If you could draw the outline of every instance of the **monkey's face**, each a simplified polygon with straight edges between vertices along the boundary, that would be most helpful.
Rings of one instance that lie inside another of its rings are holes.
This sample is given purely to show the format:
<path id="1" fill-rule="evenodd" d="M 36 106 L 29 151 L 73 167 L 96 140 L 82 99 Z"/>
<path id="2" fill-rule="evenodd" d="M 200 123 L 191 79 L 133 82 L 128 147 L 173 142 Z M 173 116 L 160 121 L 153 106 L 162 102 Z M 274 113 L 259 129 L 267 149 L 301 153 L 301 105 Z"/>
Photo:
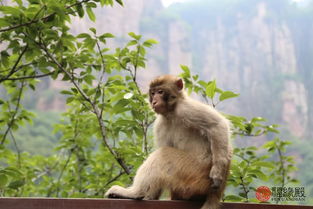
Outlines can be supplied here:
<path id="1" fill-rule="evenodd" d="M 159 114 L 166 114 L 164 113 L 168 112 L 167 107 L 167 94 L 164 90 L 160 89 L 151 89 L 150 92 L 150 103 L 154 111 Z"/>
<path id="2" fill-rule="evenodd" d="M 159 114 L 165 115 L 173 111 L 174 111 L 176 105 L 180 97 L 182 97 L 182 93 L 183 85 L 182 79 L 179 78 L 174 76 L 168 75 L 164 75 L 166 76 L 161 76 L 153 80 L 150 84 L 149 97 L 150 95 L 150 103 L 154 111 Z"/>
<path id="3" fill-rule="evenodd" d="M 178 98 L 165 89 L 159 88 L 154 88 L 149 90 L 151 91 L 149 92 L 150 96 L 150 103 L 153 109 L 156 113 L 164 115 L 174 110 L 176 102 L 176 98 Z"/>

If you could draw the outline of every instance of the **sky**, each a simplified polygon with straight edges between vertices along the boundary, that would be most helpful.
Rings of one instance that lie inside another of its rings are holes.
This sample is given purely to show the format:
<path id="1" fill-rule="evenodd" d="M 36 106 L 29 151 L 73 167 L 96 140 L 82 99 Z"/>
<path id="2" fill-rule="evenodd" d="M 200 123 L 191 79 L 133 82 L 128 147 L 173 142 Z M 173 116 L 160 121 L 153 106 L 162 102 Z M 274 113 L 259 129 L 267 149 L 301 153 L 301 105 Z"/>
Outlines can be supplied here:
<path id="1" fill-rule="evenodd" d="M 172 4 L 178 2 L 182 2 L 191 1 L 193 0 L 161 0 L 164 6 L 167 7 Z M 291 0 L 295 2 L 301 2 L 305 0 L 303 0 Z"/>
<path id="2" fill-rule="evenodd" d="M 189 1 L 191 0 L 162 0 L 163 5 L 166 7 L 167 7 L 173 3 L 180 2 L 184 2 Z"/>

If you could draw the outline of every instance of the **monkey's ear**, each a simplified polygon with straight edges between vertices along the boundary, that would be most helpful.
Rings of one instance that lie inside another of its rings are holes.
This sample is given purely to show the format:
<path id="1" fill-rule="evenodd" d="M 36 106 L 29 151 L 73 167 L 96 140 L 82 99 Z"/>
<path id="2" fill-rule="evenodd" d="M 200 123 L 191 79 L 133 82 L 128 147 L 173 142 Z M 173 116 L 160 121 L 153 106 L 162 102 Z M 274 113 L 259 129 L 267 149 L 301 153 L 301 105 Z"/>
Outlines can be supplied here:
<path id="1" fill-rule="evenodd" d="M 183 89 L 184 83 L 183 85 L 183 81 L 180 77 L 176 82 L 177 83 L 175 83 L 179 91 Z"/>

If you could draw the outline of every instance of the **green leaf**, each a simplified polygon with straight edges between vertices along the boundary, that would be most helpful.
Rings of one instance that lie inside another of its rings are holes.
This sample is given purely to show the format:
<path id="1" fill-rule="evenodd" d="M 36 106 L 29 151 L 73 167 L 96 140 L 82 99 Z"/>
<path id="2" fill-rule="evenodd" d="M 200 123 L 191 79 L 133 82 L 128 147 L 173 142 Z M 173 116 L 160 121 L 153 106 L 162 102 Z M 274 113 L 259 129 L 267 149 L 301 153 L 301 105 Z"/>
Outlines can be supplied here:
<path id="1" fill-rule="evenodd" d="M 72 102 L 75 98 L 73 97 L 68 97 L 66 100 L 66 104 L 68 104 Z"/>
<path id="2" fill-rule="evenodd" d="M 145 68 L 146 66 L 144 62 L 142 61 L 138 61 L 138 63 L 137 63 L 139 67 Z"/>
<path id="3" fill-rule="evenodd" d="M 10 56 L 8 52 L 6 51 L 1 51 L 1 64 L 2 62 L 3 66 L 8 67 L 9 65 L 9 58 Z"/>
<path id="4" fill-rule="evenodd" d="M 188 66 L 184 65 L 180 65 L 181 69 L 185 72 L 183 73 L 186 73 L 187 76 L 190 77 L 190 68 L 189 70 Z"/>
<path id="5" fill-rule="evenodd" d="M 119 100 L 116 104 L 117 105 L 114 105 L 113 109 L 114 113 L 120 113 L 124 112 L 128 110 L 126 107 L 129 103 L 129 101 L 124 99 Z"/>
<path id="6" fill-rule="evenodd" d="M 246 198 L 247 195 L 245 194 L 247 193 L 241 192 L 239 194 L 240 197 Z"/>
<path id="7" fill-rule="evenodd" d="M 269 162 L 261 161 L 259 161 L 252 164 L 255 166 L 257 166 L 269 168 L 275 168 L 275 165 L 273 163 Z"/>
<path id="8" fill-rule="evenodd" d="M 93 27 L 89 28 L 89 30 L 93 32 L 95 35 L 96 33 L 96 29 Z"/>
<path id="9" fill-rule="evenodd" d="M 71 91 L 65 90 L 63 90 L 59 93 L 67 95 L 72 95 L 73 93 Z"/>
<path id="10" fill-rule="evenodd" d="M 57 13 L 57 14 L 62 20 L 65 16 L 65 12 L 62 7 L 62 6 L 58 4 L 55 4 L 50 7 L 50 8 Z"/>
<path id="11" fill-rule="evenodd" d="M 124 6 L 122 0 L 115 0 L 116 2 L 122 6 Z"/>
<path id="12" fill-rule="evenodd" d="M 91 7 L 87 7 L 86 10 L 87 13 L 89 18 L 92 22 L 95 22 L 96 18 L 94 12 L 93 12 Z"/>
<path id="13" fill-rule="evenodd" d="M 152 47 L 153 44 L 157 44 L 158 42 L 157 41 L 153 39 L 148 39 L 150 40 L 147 40 L 142 44 L 147 47 Z"/>
<path id="14" fill-rule="evenodd" d="M 30 82 L 29 86 L 34 92 L 35 90 L 35 85 L 31 83 Z"/>
<path id="15" fill-rule="evenodd" d="M 17 9 L 19 8 L 8 6 L 0 6 L 0 11 L 1 11 L 5 14 L 10 14 L 14 16 L 19 16 L 21 14 L 21 10 Z"/>
<path id="16" fill-rule="evenodd" d="M 84 42 L 85 46 L 89 48 L 91 50 L 93 50 L 96 44 L 96 40 L 89 38 L 91 39 L 85 39 Z"/>
<path id="17" fill-rule="evenodd" d="M 199 75 L 196 75 L 192 76 L 193 80 L 196 81 L 199 79 Z"/>
<path id="18" fill-rule="evenodd" d="M 22 172 L 16 168 L 14 167 L 8 167 L 4 170 L 5 172 L 8 176 L 16 178 L 17 177 L 21 176 L 22 174 Z"/>
<path id="19" fill-rule="evenodd" d="M 135 33 L 131 32 L 130 32 L 127 34 L 133 38 L 138 41 L 139 40 L 141 39 L 141 35 L 136 35 Z"/>
<path id="20" fill-rule="evenodd" d="M 143 119 L 144 121 L 144 114 L 143 116 L 142 112 L 134 110 L 131 111 L 131 112 L 134 117 L 135 118 L 142 121 Z"/>
<path id="21" fill-rule="evenodd" d="M 96 8 L 97 6 L 97 4 L 93 2 L 88 2 L 87 5 L 87 7 Z"/>
<path id="22" fill-rule="evenodd" d="M 202 80 L 198 81 L 198 83 L 201 87 L 206 88 L 208 84 L 208 83 Z"/>
<path id="23" fill-rule="evenodd" d="M 13 0 L 20 6 L 24 5 L 23 4 L 22 0 Z"/>
<path id="24" fill-rule="evenodd" d="M 124 120 L 120 119 L 116 121 L 115 124 L 115 125 L 122 126 L 127 126 L 131 125 L 136 126 L 137 124 L 135 121 L 131 120 Z"/>
<path id="25" fill-rule="evenodd" d="M 206 94 L 209 98 L 213 99 L 213 98 L 215 94 L 216 85 L 216 81 L 214 80 L 210 82 L 206 88 Z"/>
<path id="26" fill-rule="evenodd" d="M 274 141 L 270 141 L 266 143 L 262 146 L 265 148 L 269 149 L 270 148 L 274 148 L 275 146 L 275 142 Z"/>
<path id="27" fill-rule="evenodd" d="M 8 187 L 12 189 L 17 189 L 25 184 L 25 181 L 23 180 L 18 180 L 11 182 Z"/>
<path id="28" fill-rule="evenodd" d="M 220 95 L 219 100 L 221 101 L 231 98 L 239 96 L 239 94 L 237 94 L 231 91 L 226 91 L 224 92 Z"/>
<path id="29" fill-rule="evenodd" d="M 127 93 L 124 95 L 124 99 L 129 99 L 133 97 L 133 93 Z"/>
<path id="30" fill-rule="evenodd" d="M 227 195 L 227 197 L 226 195 L 224 199 L 227 201 L 235 202 L 239 202 L 243 200 L 243 198 L 235 195 Z"/>
<path id="31" fill-rule="evenodd" d="M 10 22 L 7 21 L 3 19 L 0 19 L 0 29 L 1 27 L 10 26 L 11 25 Z"/>
<path id="32" fill-rule="evenodd" d="M 271 125 L 266 127 L 267 131 L 268 131 L 275 133 L 279 133 L 279 130 L 275 129 L 279 126 L 277 125 L 273 124 L 275 125 Z"/>
<path id="33" fill-rule="evenodd" d="M 87 75 L 83 78 L 84 80 L 87 84 L 92 85 L 92 83 L 95 78 L 93 75 Z"/>
<path id="34" fill-rule="evenodd" d="M 152 44 L 158 44 L 158 41 L 154 39 L 149 39 L 144 42 L 146 42 Z"/>
<path id="35" fill-rule="evenodd" d="M 100 4 L 102 8 L 106 3 L 106 0 L 100 0 Z"/>
<path id="36" fill-rule="evenodd" d="M 105 38 L 114 38 L 115 36 L 113 34 L 109 33 L 104 33 L 102 36 Z"/>
<path id="37" fill-rule="evenodd" d="M 252 123 L 262 121 L 266 121 L 264 118 L 260 117 L 255 117 L 251 119 L 251 121 Z"/>
<path id="38" fill-rule="evenodd" d="M 84 39 L 88 38 L 91 39 L 91 36 L 87 33 L 79 33 L 81 34 L 77 35 L 77 38 L 86 38 Z"/>
<path id="39" fill-rule="evenodd" d="M 127 46 L 130 46 L 135 45 L 139 42 L 136 40 L 132 40 L 128 42 Z"/>
<path id="40" fill-rule="evenodd" d="M 0 188 L 4 188 L 8 182 L 8 177 L 4 174 L 0 174 Z"/>
<path id="41" fill-rule="evenodd" d="M 76 9 L 80 18 L 82 18 L 84 15 L 84 10 L 81 4 L 78 4 L 76 7 Z"/>
<path id="42" fill-rule="evenodd" d="M 144 57 L 146 53 L 146 49 L 145 51 L 144 47 L 142 47 L 139 45 L 138 44 L 137 50 L 139 51 L 140 55 L 142 55 Z"/>

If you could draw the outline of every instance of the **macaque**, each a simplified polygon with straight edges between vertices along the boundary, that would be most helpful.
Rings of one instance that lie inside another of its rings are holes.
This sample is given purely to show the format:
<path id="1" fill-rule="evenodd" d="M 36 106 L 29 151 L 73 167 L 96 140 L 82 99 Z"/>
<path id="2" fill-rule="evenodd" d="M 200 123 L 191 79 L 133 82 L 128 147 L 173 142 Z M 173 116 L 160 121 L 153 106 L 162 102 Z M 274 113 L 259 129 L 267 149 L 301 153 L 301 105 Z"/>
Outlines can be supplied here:
<path id="1" fill-rule="evenodd" d="M 107 191 L 106 196 L 110 198 L 118 198 L 139 199 L 154 200 L 158 199 L 164 190 L 169 190 L 171 195 L 171 200 L 206 200 L 201 209 L 218 209 L 220 205 L 220 200 L 226 185 L 226 180 L 229 172 L 232 150 L 229 140 L 230 136 L 229 123 L 227 119 L 210 106 L 194 100 L 187 96 L 183 89 L 184 85 L 182 79 L 171 75 L 165 75 L 156 78 L 150 84 L 149 94 L 151 106 L 158 116 L 154 124 L 154 135 L 157 148 L 146 160 L 139 168 L 134 178 L 133 184 L 129 187 L 125 188 L 118 186 L 113 186 Z"/>

